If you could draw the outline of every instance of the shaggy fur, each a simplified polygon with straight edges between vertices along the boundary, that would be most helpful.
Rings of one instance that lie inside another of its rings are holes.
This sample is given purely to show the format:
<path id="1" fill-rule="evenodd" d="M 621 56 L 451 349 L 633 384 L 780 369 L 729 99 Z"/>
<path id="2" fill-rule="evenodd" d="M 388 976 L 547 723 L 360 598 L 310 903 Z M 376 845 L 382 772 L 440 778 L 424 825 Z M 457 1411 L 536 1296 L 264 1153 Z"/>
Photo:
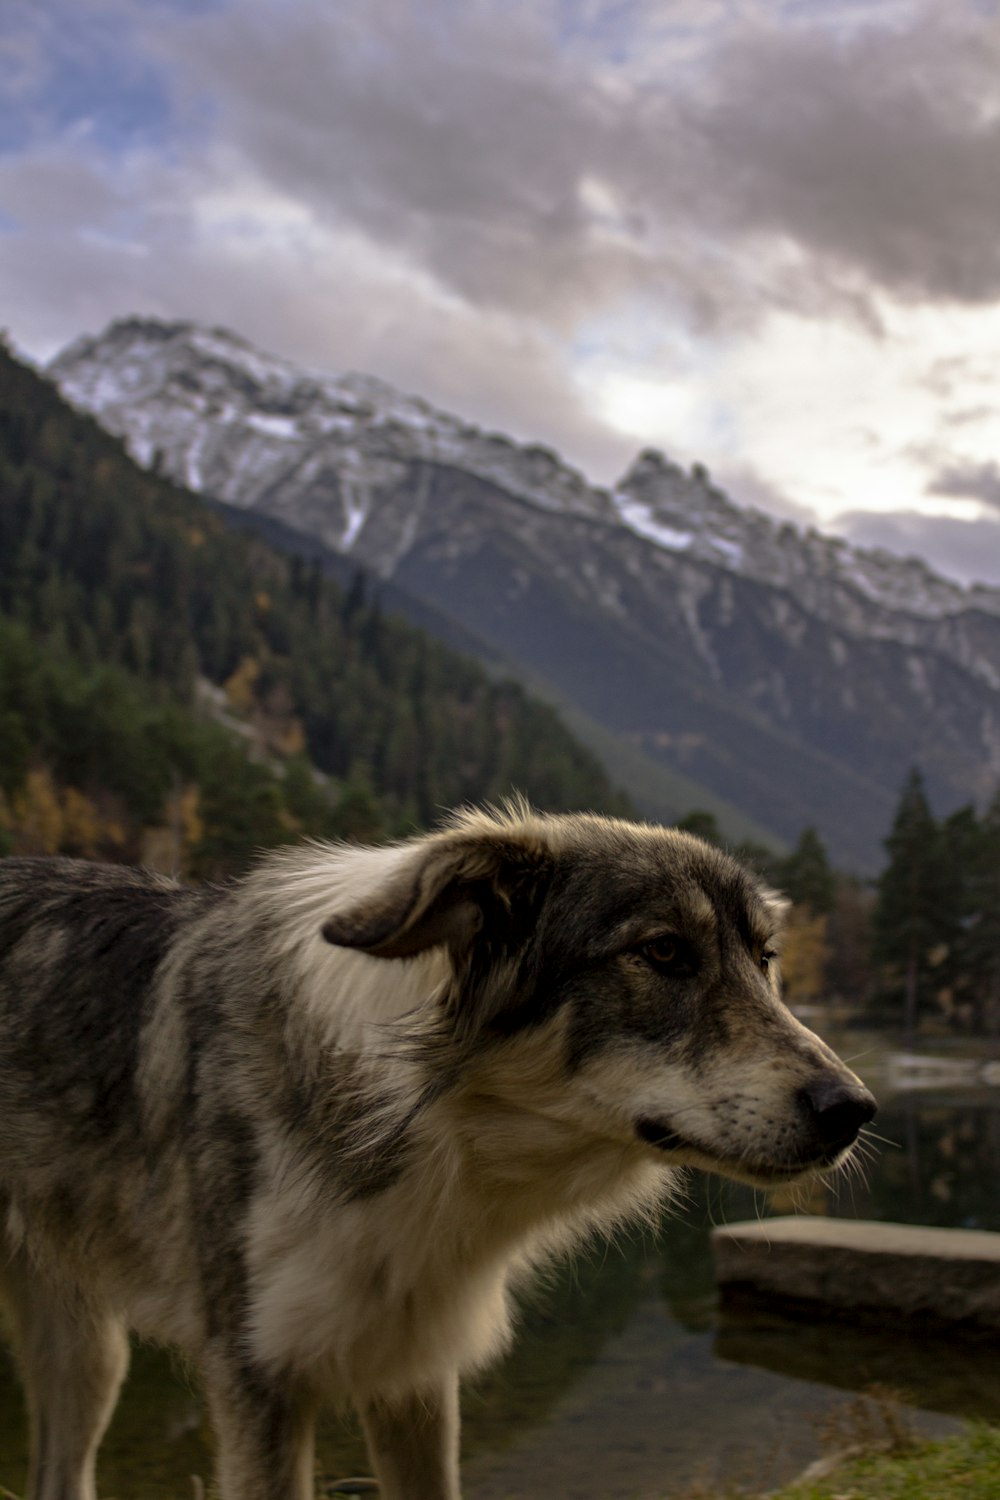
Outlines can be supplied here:
<path id="1" fill-rule="evenodd" d="M 180 1347 L 200 1370 L 217 1435 L 218 1485 L 225 1500 L 304 1500 L 313 1494 L 312 1419 L 318 1401 L 351 1398 L 361 1413 L 384 1500 L 457 1500 L 458 1377 L 494 1361 L 511 1338 L 510 1285 L 522 1272 L 591 1232 L 660 1212 L 689 1164 L 761 1185 L 782 1182 L 843 1162 L 875 1104 L 853 1074 L 780 1003 L 776 967 L 783 904 L 726 856 L 684 833 L 586 816 L 547 817 L 519 808 L 458 814 L 442 832 L 379 850 L 313 846 L 272 854 L 230 888 L 193 890 L 142 871 L 59 860 L 0 861 L 0 1277 L 33 1423 L 29 1500 L 94 1500 L 94 1457 L 126 1367 L 126 1329 Z"/>

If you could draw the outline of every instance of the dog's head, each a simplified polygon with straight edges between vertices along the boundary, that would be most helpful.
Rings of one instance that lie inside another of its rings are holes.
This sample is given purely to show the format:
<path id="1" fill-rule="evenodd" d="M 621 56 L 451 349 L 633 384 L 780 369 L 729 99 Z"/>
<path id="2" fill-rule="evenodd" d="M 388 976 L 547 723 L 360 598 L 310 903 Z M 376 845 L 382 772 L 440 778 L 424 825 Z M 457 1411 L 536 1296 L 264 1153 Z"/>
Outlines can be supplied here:
<path id="1" fill-rule="evenodd" d="M 547 1117 L 584 1136 L 642 1147 L 669 1164 L 698 1166 L 761 1186 L 789 1180 L 842 1163 L 876 1109 L 872 1095 L 824 1043 L 795 1019 L 781 1001 L 778 970 L 785 902 L 722 852 L 683 832 L 586 815 L 542 816 L 517 807 L 506 812 L 462 813 L 446 831 L 418 840 L 359 903 L 332 914 L 322 930 L 326 940 L 386 960 L 405 959 L 443 945 L 450 954 L 453 979 L 441 1001 L 443 1032 L 477 1088 L 503 1096 L 504 1108 Z"/>

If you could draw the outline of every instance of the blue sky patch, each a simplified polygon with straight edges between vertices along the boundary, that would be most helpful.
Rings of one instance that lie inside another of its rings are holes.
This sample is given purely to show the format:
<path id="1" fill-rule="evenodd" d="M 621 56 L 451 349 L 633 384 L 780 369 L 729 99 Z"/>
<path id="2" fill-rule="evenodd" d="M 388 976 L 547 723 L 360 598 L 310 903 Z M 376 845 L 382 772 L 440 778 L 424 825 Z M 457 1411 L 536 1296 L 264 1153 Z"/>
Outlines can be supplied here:
<path id="1" fill-rule="evenodd" d="M 168 64 L 143 49 L 141 30 L 157 16 L 195 16 L 223 8 L 218 0 L 146 0 L 132 25 L 118 7 L 58 0 L 43 7 L 15 2 L 5 17 L 5 62 L 0 81 L 0 150 L 10 152 L 69 134 L 85 136 L 101 150 L 113 154 L 139 146 L 158 147 L 166 145 L 179 129 Z"/>

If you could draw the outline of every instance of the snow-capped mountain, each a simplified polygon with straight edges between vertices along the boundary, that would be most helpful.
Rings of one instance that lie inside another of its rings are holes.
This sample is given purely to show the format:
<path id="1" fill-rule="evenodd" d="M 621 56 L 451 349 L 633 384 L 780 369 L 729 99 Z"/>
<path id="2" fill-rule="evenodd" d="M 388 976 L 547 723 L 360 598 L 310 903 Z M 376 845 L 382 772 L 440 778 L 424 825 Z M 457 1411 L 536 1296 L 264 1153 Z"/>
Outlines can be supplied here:
<path id="1" fill-rule="evenodd" d="M 907 768 L 918 761 L 944 803 L 988 795 L 1000 775 L 1000 589 L 964 589 L 914 560 L 858 549 L 734 504 L 698 466 L 689 474 L 657 452 L 644 451 L 613 491 L 590 484 L 549 449 L 483 431 L 368 376 L 315 374 L 259 352 L 229 332 L 129 318 L 67 348 L 50 370 L 68 398 L 125 439 L 135 458 L 214 498 L 277 518 L 414 593 L 647 753 L 702 782 L 786 837 L 816 822 L 842 857 L 869 862 Z"/>

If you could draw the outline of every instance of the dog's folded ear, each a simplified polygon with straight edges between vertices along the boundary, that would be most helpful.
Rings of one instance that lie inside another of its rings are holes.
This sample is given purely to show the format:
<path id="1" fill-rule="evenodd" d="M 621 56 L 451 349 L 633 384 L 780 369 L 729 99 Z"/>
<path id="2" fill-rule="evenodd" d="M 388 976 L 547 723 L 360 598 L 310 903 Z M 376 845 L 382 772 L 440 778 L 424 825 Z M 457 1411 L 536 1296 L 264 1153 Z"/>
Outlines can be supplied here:
<path id="1" fill-rule="evenodd" d="M 536 840 L 523 842 L 499 833 L 477 836 L 450 834 L 432 836 L 415 849 L 412 858 L 396 868 L 361 902 L 331 916 L 322 926 L 322 936 L 331 944 L 356 949 L 381 958 L 405 958 L 442 944 L 458 952 L 468 948 L 483 928 L 508 927 L 516 903 L 538 891 L 550 862 L 549 852 Z"/>

